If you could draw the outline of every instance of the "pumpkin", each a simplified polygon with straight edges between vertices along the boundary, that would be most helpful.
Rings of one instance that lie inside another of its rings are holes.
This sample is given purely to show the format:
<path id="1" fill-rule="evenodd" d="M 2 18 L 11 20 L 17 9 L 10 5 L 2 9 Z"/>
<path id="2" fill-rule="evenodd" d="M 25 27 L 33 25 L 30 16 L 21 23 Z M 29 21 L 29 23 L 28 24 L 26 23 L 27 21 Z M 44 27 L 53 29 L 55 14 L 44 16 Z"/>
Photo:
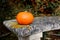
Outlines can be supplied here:
<path id="1" fill-rule="evenodd" d="M 26 12 L 19 12 L 16 17 L 16 19 L 19 24 L 26 25 L 31 24 L 33 21 L 34 17 L 31 12 L 24 11 Z"/>

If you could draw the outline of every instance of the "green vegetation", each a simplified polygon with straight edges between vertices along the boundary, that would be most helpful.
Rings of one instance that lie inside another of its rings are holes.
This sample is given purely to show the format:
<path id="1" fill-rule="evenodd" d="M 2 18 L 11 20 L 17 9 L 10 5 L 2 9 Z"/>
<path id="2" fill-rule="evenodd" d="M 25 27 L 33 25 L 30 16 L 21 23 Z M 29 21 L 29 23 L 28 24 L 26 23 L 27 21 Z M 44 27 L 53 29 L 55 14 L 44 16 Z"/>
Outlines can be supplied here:
<path id="1" fill-rule="evenodd" d="M 32 12 L 35 17 L 38 16 L 45 16 L 43 15 L 48 16 L 60 16 L 60 1 L 58 0 L 0 0 L 0 24 L 4 25 L 1 23 L 5 20 L 14 19 L 15 18 L 17 13 L 21 11 L 27 11 Z M 15 37 L 17 40 L 17 36 L 16 38 L 15 36 L 12 32 L 9 36 L 8 34 L 8 37 L 5 37 L 2 39 L 1 40 L 15 40 Z M 1 32 L 6 30 L 2 30 L 3 31 L 0 31 Z M 1 26 L 3 27 L 5 26 Z M 10 39 L 8 39 L 9 37 Z M 4 28 L 2 28 L 2 29 L 3 29 Z M 7 32 L 6 31 L 6 33 L 7 33 Z M 12 38 L 10 38 L 10 37 L 11 37 Z M 7 39 L 5 39 L 5 38 L 6 38 Z M 1 30 L 1 28 L 0 29 Z"/>

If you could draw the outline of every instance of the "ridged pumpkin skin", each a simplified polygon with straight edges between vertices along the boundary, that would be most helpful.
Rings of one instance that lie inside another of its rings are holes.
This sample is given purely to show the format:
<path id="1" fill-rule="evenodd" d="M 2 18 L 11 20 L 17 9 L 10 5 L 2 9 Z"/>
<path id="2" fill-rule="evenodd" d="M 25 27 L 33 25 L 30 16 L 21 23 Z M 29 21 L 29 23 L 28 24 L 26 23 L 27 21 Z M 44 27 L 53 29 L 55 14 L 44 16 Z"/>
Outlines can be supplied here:
<path id="1" fill-rule="evenodd" d="M 27 12 L 19 12 L 16 17 L 17 22 L 20 24 L 27 25 L 32 23 L 34 18 L 35 17 L 31 14 L 33 13 Z"/>

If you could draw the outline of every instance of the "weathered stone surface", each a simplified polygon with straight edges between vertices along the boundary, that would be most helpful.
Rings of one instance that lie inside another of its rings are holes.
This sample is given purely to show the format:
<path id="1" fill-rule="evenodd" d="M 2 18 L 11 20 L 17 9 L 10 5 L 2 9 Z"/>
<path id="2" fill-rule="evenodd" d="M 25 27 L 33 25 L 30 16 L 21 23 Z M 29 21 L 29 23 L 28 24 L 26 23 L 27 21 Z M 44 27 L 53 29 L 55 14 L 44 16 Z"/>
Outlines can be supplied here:
<path id="1" fill-rule="evenodd" d="M 15 33 L 19 36 L 25 37 L 33 34 L 39 33 L 39 32 L 50 31 L 50 30 L 57 30 L 57 29 L 60 29 L 60 17 L 57 16 L 57 17 L 37 17 L 34 20 L 32 24 L 29 25 L 24 25 L 24 26 L 27 26 L 27 27 L 23 27 L 23 28 L 17 28 L 16 30 L 15 28 L 11 28 L 12 25 L 12 23 L 15 24 L 15 21 L 17 23 L 15 19 L 11 20 L 4 21 L 5 26 L 8 28 L 9 30 L 13 31 Z M 20 25 L 21 27 L 22 25 Z M 29 28 L 27 28 L 29 26 Z M 16 24 L 19 25 L 19 24 Z M 12 22 L 12 23 L 11 23 Z M 30 29 L 29 29 L 30 28 Z"/>
<path id="2" fill-rule="evenodd" d="M 40 33 L 34 34 L 30 36 L 29 35 L 29 40 L 41 40 L 42 36 L 43 38 L 43 33 L 41 31 Z"/>

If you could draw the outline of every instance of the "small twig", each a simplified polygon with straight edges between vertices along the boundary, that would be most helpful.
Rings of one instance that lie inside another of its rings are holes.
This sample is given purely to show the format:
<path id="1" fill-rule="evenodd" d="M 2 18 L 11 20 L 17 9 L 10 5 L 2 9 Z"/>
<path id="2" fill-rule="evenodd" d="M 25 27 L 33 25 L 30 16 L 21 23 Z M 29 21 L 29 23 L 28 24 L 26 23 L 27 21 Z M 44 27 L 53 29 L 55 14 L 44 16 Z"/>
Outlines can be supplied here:
<path id="1" fill-rule="evenodd" d="M 6 36 L 10 34 L 10 32 L 2 35 L 0 35 L 0 38 Z"/>

